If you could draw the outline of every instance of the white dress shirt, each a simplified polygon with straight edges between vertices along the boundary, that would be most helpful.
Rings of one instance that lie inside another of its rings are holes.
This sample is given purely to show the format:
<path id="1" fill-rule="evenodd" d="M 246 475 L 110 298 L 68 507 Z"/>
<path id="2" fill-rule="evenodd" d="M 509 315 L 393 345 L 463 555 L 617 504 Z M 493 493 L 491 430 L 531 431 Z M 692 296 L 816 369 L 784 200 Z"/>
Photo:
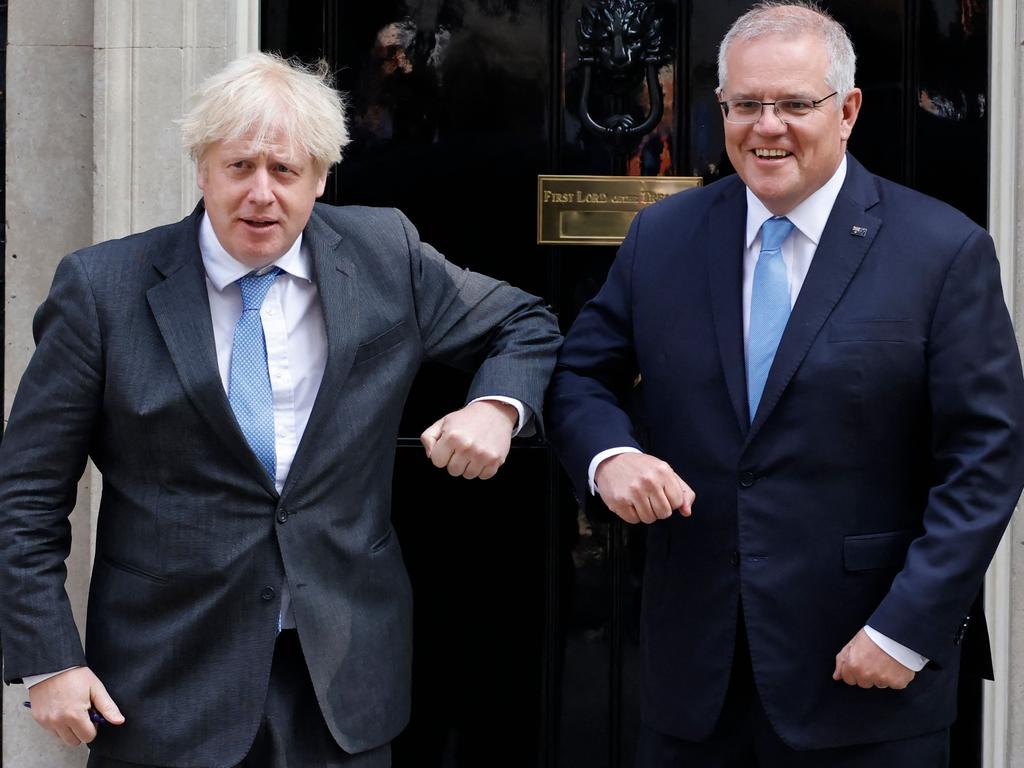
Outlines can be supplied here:
<path id="1" fill-rule="evenodd" d="M 810 267 L 815 252 L 847 172 L 847 162 L 845 154 L 837 170 L 826 183 L 785 215 L 795 226 L 782 245 L 782 254 L 789 281 L 791 306 L 795 304 Z M 753 276 L 759 255 L 761 239 L 760 231 L 763 223 L 773 215 L 747 187 L 746 192 L 747 208 L 742 293 L 744 348 L 748 337 Z M 919 671 L 929 662 L 927 658 L 898 643 L 867 625 L 865 630 L 869 637 L 889 655 L 913 671 Z M 590 462 L 588 471 L 591 494 L 596 493 L 595 475 L 600 462 L 622 453 L 641 453 L 636 448 L 623 446 L 600 451 Z"/>

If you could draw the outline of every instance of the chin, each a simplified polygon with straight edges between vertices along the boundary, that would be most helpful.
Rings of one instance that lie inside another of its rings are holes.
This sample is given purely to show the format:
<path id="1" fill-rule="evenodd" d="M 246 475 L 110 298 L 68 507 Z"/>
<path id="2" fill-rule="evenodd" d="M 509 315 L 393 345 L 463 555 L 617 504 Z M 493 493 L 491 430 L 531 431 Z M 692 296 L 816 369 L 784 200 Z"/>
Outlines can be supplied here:
<path id="1" fill-rule="evenodd" d="M 255 269 L 259 269 L 273 261 L 275 257 L 271 255 L 272 251 L 266 249 L 242 248 L 240 251 L 240 256 L 236 257 L 238 261 L 246 265 Z"/>
<path id="2" fill-rule="evenodd" d="M 775 183 L 760 181 L 756 180 L 748 185 L 757 198 L 763 202 L 766 206 L 770 206 L 774 203 L 780 203 L 788 199 L 792 196 L 792 190 L 785 186 Z"/>

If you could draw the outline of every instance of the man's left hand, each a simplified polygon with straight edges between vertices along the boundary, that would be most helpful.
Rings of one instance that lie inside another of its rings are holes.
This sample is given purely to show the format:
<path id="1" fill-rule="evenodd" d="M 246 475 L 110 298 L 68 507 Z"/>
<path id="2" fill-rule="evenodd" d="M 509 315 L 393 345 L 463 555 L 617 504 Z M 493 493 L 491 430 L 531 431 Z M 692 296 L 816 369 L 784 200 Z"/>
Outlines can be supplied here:
<path id="1" fill-rule="evenodd" d="M 428 457 L 437 468 L 446 467 L 450 475 L 458 477 L 488 479 L 494 476 L 507 457 L 510 447 L 512 433 L 518 419 L 517 409 L 505 402 L 481 399 L 443 417 L 423 432 L 420 438 Z"/>
<path id="2" fill-rule="evenodd" d="M 862 627 L 854 637 L 836 656 L 836 666 L 832 679 L 865 688 L 881 688 L 904 689 L 915 678 L 915 672 L 898 662 L 879 647 L 866 633 Z"/>

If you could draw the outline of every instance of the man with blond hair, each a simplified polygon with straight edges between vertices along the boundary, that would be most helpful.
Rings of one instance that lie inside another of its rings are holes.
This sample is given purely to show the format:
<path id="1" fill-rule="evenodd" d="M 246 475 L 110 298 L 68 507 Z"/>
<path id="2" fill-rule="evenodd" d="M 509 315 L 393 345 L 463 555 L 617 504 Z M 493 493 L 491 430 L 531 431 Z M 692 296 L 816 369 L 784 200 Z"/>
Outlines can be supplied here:
<path id="1" fill-rule="evenodd" d="M 861 106 L 852 44 L 841 26 L 812 3 L 762 2 L 736 21 L 719 47 L 719 94 L 727 152 L 737 175 L 649 207 L 638 215 L 601 290 L 567 335 L 548 397 L 549 434 L 584 500 L 595 490 L 624 521 L 648 525 L 641 632 L 642 723 L 637 768 L 939 768 L 947 764 L 960 665 L 992 673 L 979 595 L 983 577 L 1024 485 L 1024 381 L 991 238 L 979 226 L 940 202 L 868 173 L 845 149 Z M 642 382 L 634 397 L 647 437 L 645 443 L 619 400 L 639 374 Z"/>
<path id="2" fill-rule="evenodd" d="M 320 768 L 389 766 L 389 743 L 408 721 L 411 656 L 411 593 L 389 509 L 395 443 L 404 402 L 421 363 L 436 360 L 476 371 L 465 407 L 438 420 L 421 437 L 431 462 L 456 476 L 489 479 L 504 461 L 517 429 L 539 429 L 542 398 L 560 339 L 554 319 L 536 297 L 447 263 L 396 210 L 332 207 L 316 203 L 347 139 L 342 102 L 323 71 L 311 71 L 265 53 L 239 59 L 204 83 L 183 124 L 184 141 L 195 162 L 203 201 L 181 222 L 72 253 L 62 261 L 33 325 L 37 346 L 20 386 L 0 452 L 0 615 L 5 681 L 27 683 L 34 718 L 69 745 L 90 741 L 92 768 L 246 766 Z M 103 475 L 84 652 L 63 585 L 76 485 L 89 457 Z"/>

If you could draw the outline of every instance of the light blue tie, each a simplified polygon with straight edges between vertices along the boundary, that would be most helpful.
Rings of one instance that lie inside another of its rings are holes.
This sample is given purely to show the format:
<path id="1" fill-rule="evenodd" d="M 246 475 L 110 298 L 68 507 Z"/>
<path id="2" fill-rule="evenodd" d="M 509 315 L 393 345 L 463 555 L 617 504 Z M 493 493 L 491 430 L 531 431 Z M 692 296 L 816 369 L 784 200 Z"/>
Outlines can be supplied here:
<path id="1" fill-rule="evenodd" d="M 266 470 L 272 480 L 276 480 L 276 460 L 273 397 L 268 368 L 266 346 L 260 310 L 267 293 L 281 270 L 275 267 L 263 274 L 250 274 L 237 281 L 241 291 L 243 310 L 235 327 L 229 374 L 228 399 L 243 434 L 254 453 Z"/>
<path id="2" fill-rule="evenodd" d="M 761 248 L 754 273 L 752 289 L 747 347 L 747 379 L 749 418 L 753 422 L 775 354 L 787 323 L 791 309 L 789 283 L 781 249 L 782 244 L 795 226 L 785 217 L 768 219 L 761 227 Z"/>

